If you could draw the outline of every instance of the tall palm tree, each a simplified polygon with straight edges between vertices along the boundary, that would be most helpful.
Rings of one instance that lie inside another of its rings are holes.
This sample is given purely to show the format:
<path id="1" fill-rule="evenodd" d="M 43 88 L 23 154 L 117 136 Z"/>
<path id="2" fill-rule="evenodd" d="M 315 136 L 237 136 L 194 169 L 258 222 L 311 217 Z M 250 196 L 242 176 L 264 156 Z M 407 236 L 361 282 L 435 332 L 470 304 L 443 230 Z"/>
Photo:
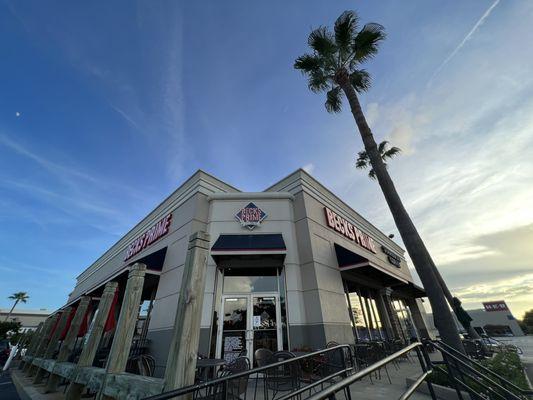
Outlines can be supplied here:
<path id="1" fill-rule="evenodd" d="M 458 298 L 453 296 L 444 281 L 440 273 L 436 267 L 434 267 L 434 273 L 441 286 L 448 303 L 454 311 L 455 315 L 461 324 L 468 333 L 471 338 L 476 339 L 481 339 L 477 331 L 472 327 L 471 323 L 472 319 L 463 307 L 461 302 Z M 401 149 L 397 147 L 388 147 L 388 141 L 382 141 L 378 146 L 378 152 L 384 164 L 385 168 L 387 168 L 387 160 L 393 158 L 401 152 Z M 369 157 L 365 150 L 359 152 L 356 161 L 356 168 L 363 169 L 370 168 L 368 175 L 371 179 L 376 179 L 376 174 L 371 165 Z"/>
<path id="2" fill-rule="evenodd" d="M 29 295 L 25 292 L 17 292 L 7 298 L 15 301 L 11 309 L 6 317 L 4 321 L 8 321 L 13 311 L 19 302 L 26 303 L 29 298 Z"/>
<path id="3" fill-rule="evenodd" d="M 294 67 L 308 76 L 308 86 L 311 91 L 318 92 L 327 91 L 325 107 L 328 112 L 337 113 L 342 109 L 343 94 L 347 99 L 370 162 L 403 241 L 426 291 L 433 313 L 435 325 L 444 341 L 459 351 L 464 351 L 458 332 L 436 273 L 433 261 L 425 245 L 404 206 L 379 153 L 377 144 L 366 120 L 357 95 L 369 89 L 371 85 L 370 74 L 360 66 L 377 54 L 379 45 L 386 35 L 382 24 L 369 23 L 358 29 L 358 16 L 352 11 L 344 11 L 335 22 L 333 33 L 327 27 L 319 27 L 311 32 L 308 39 L 308 44 L 312 51 L 297 58 Z"/>
<path id="4" fill-rule="evenodd" d="M 392 158 L 397 155 L 401 152 L 400 148 L 394 146 L 389 148 L 389 141 L 382 141 L 378 146 L 378 152 L 380 157 L 386 169 L 387 167 L 387 160 Z M 368 175 L 371 179 L 376 179 L 376 175 L 374 170 L 371 166 L 369 157 L 366 151 L 359 151 L 356 161 L 356 168 L 361 169 L 365 169 L 370 167 Z"/>

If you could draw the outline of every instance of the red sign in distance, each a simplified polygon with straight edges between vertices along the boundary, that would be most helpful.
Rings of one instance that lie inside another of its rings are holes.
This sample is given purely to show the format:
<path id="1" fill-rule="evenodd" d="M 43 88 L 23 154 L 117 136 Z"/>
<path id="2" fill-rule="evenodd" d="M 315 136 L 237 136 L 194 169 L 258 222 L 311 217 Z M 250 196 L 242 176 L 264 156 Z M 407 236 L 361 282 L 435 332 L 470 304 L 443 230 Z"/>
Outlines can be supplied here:
<path id="1" fill-rule="evenodd" d="M 504 300 L 500 301 L 498 301 L 484 302 L 482 303 L 485 309 L 485 311 L 491 312 L 496 311 L 509 311 L 509 309 Z"/>

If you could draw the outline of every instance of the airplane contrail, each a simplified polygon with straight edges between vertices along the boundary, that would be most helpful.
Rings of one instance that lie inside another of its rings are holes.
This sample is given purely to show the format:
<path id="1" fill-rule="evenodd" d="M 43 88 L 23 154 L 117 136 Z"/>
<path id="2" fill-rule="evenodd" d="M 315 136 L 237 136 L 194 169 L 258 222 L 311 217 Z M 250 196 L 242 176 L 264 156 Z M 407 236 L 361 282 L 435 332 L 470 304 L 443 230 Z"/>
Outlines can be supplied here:
<path id="1" fill-rule="evenodd" d="M 500 0 L 495 0 L 493 3 L 485 12 L 459 44 L 448 56 L 439 66 L 435 71 L 429 80 L 426 86 L 430 86 L 433 80 L 440 72 L 444 67 L 458 52 L 466 43 L 479 28 L 489 16 L 494 8 L 499 4 Z"/>

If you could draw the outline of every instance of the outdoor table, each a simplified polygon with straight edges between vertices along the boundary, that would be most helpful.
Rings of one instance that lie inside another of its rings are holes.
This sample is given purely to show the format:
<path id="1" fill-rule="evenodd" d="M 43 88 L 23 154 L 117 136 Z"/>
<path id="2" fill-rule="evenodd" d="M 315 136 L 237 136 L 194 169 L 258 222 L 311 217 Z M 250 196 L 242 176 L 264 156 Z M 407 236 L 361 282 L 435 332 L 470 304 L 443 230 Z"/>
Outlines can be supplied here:
<path id="1" fill-rule="evenodd" d="M 215 374 L 215 368 L 226 365 L 226 360 L 222 359 L 214 359 L 202 358 L 197 360 L 196 367 L 199 370 L 202 381 L 207 381 L 209 377 L 209 372 L 211 369 L 211 377 L 214 378 Z"/>

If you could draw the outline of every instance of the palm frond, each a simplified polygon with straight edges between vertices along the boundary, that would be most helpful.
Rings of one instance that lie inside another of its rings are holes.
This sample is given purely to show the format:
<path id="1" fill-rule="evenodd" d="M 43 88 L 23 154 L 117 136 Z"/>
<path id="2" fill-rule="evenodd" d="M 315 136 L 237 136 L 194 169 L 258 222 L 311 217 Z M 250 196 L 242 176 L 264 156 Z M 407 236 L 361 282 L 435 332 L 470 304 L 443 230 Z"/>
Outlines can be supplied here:
<path id="1" fill-rule="evenodd" d="M 330 113 L 337 113 L 341 111 L 342 107 L 342 94 L 341 89 L 338 85 L 327 92 L 327 98 L 325 104 L 326 110 Z"/>
<path id="2" fill-rule="evenodd" d="M 358 156 L 356 160 L 356 168 L 360 169 L 364 169 L 368 167 L 370 165 L 369 162 L 369 157 L 365 150 L 358 152 Z"/>
<path id="3" fill-rule="evenodd" d="M 334 54 L 337 50 L 334 38 L 330 31 L 325 27 L 319 27 L 311 32 L 308 39 L 308 45 L 320 56 L 325 57 L 329 57 Z"/>
<path id="4" fill-rule="evenodd" d="M 374 169 L 370 169 L 369 173 L 368 174 L 368 175 L 370 178 L 375 180 L 376 179 L 376 175 Z"/>
<path id="5" fill-rule="evenodd" d="M 334 26 L 335 40 L 336 45 L 339 50 L 341 57 L 350 54 L 352 50 L 352 44 L 355 33 L 357 29 L 358 18 L 357 14 L 353 11 L 345 11 L 338 17 L 336 21 Z"/>
<path id="6" fill-rule="evenodd" d="M 378 51 L 379 44 L 386 36 L 384 28 L 382 25 L 375 23 L 369 23 L 364 26 L 354 39 L 353 46 L 354 58 L 359 62 L 364 62 L 373 57 Z"/>
<path id="7" fill-rule="evenodd" d="M 382 158 L 385 159 L 390 159 L 397 155 L 401 152 L 401 149 L 397 147 L 391 147 L 390 149 L 384 152 L 383 151 Z"/>
<path id="8" fill-rule="evenodd" d="M 378 151 L 380 155 L 383 155 L 385 152 L 389 142 L 385 140 L 380 143 L 379 143 L 378 147 Z"/>
<path id="9" fill-rule="evenodd" d="M 360 93 L 369 90 L 371 86 L 371 79 L 370 75 L 366 70 L 362 69 L 363 70 L 357 70 L 353 71 L 350 75 L 350 80 L 355 90 Z"/>
<path id="10" fill-rule="evenodd" d="M 296 69 L 301 70 L 302 73 L 309 73 L 315 71 L 319 69 L 323 66 L 323 59 L 316 55 L 309 54 L 305 54 L 300 56 L 295 60 L 294 67 Z"/>
<path id="11" fill-rule="evenodd" d="M 309 73 L 308 86 L 311 91 L 317 93 L 329 89 L 329 85 L 328 76 L 320 69 L 318 69 Z"/>

